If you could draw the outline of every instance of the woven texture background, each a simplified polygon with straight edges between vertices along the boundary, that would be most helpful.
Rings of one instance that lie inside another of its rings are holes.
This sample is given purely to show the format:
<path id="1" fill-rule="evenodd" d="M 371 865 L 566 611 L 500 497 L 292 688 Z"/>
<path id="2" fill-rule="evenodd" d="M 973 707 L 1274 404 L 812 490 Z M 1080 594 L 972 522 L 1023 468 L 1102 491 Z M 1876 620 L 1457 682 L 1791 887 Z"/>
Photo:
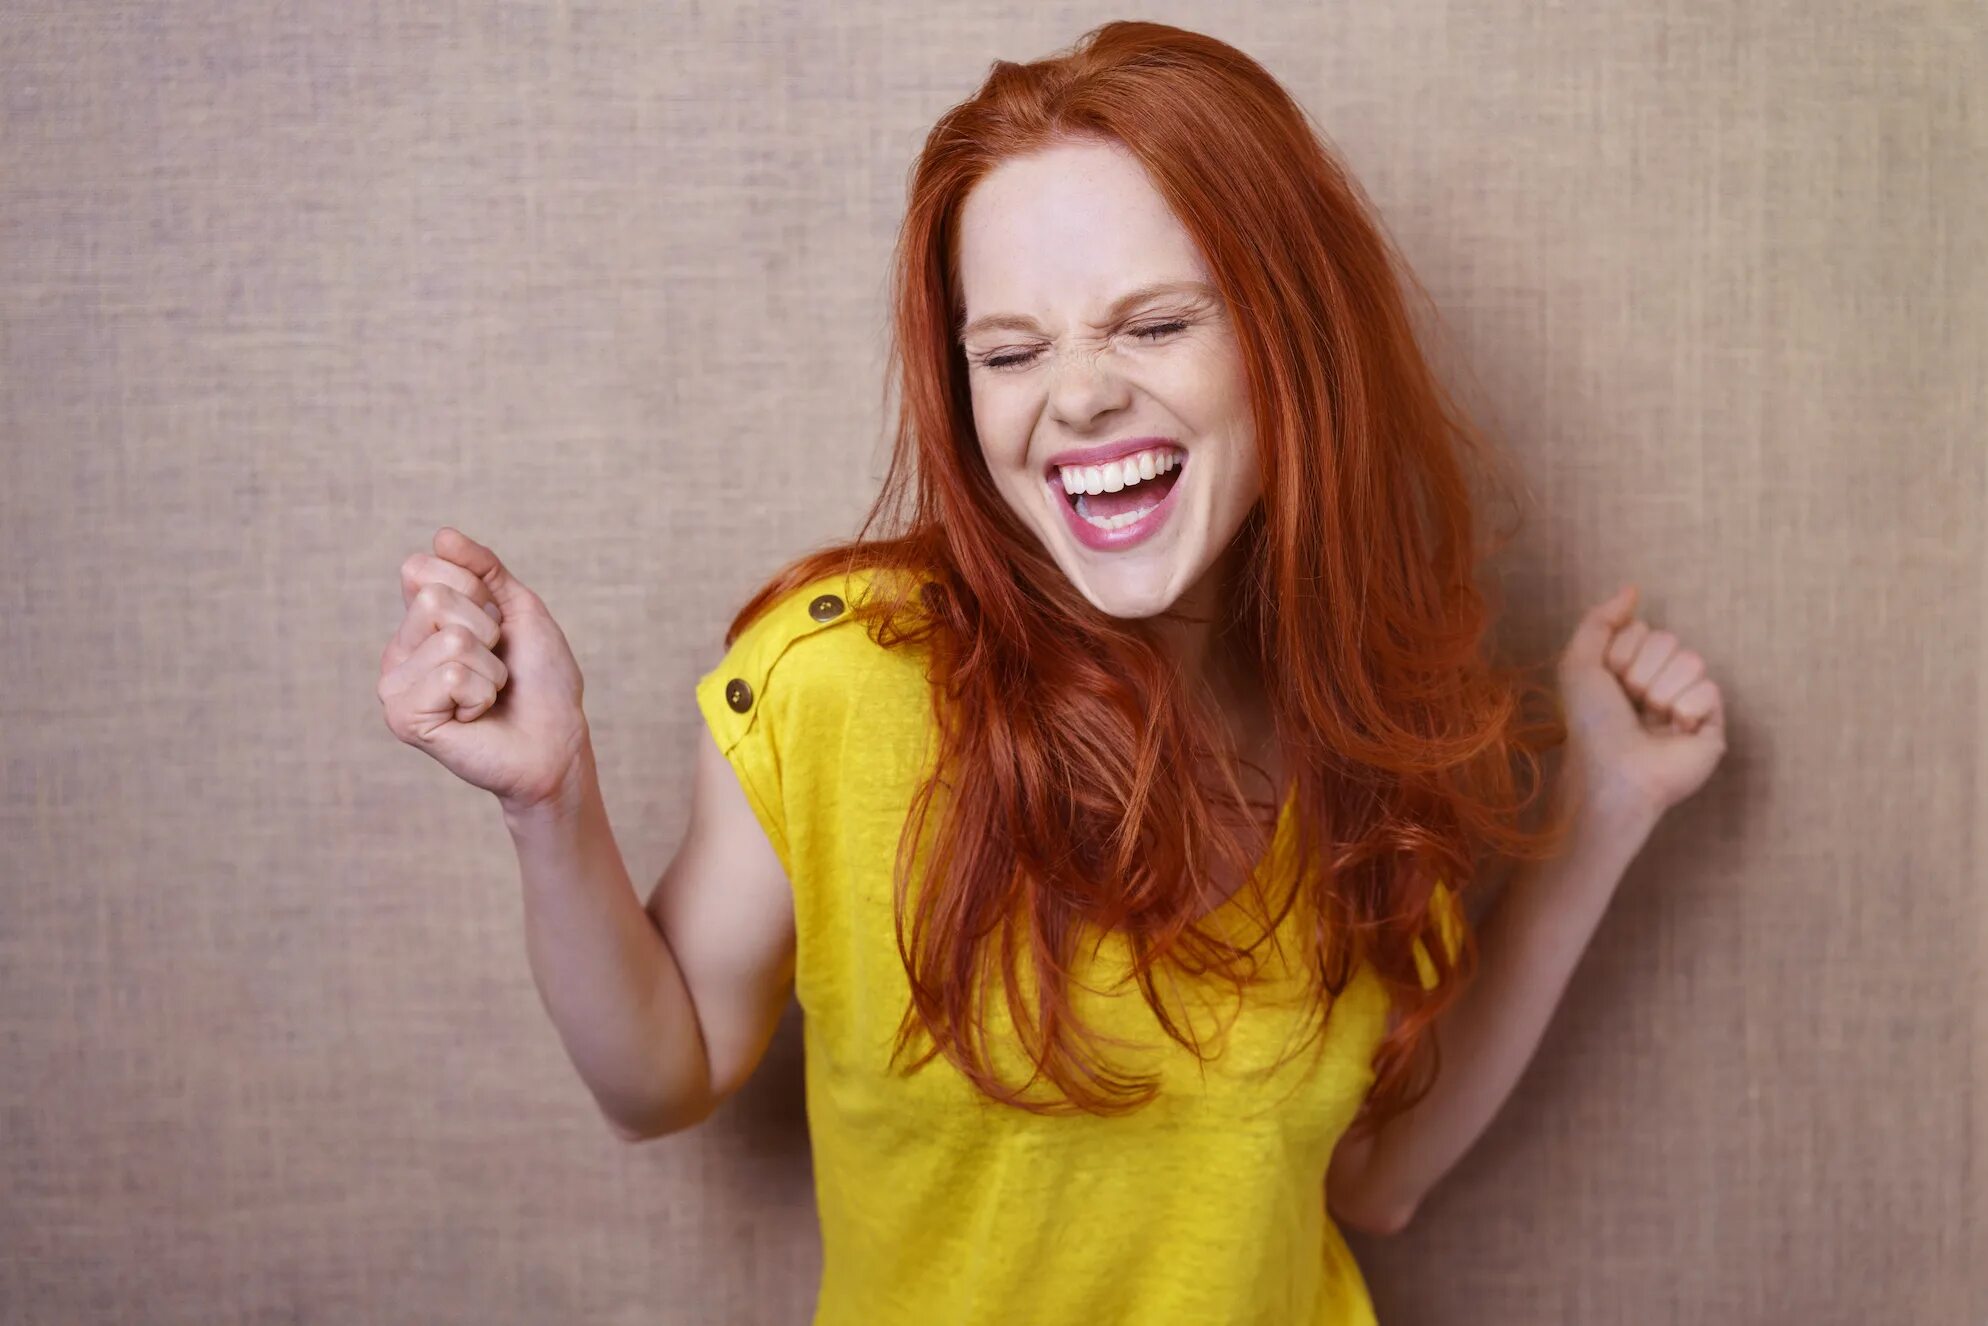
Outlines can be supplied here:
<path id="1" fill-rule="evenodd" d="M 885 266 L 918 142 L 997 58 L 1033 59 L 1118 13 L 1083 5 L 290 3 L 174 6 L 20 0 L 0 10 L 0 659 L 0 1321 L 804 1323 L 818 1267 L 793 1013 L 753 1084 L 702 1129 L 632 1148 L 612 1140 L 560 1048 L 526 966 L 515 860 L 493 803 L 387 733 L 372 688 L 400 607 L 396 566 L 447 522 L 494 546 L 550 603 L 580 655 L 608 800 L 626 860 L 645 893 L 681 833 L 698 722 L 691 691 L 741 596 L 786 556 L 853 529 L 881 475 Z M 1733 711 L 1728 760 L 1637 858 L 1513 1100 L 1399 1238 L 1353 1238 L 1385 1323 L 1988 1322 L 1988 889 L 1984 889 L 1988 524 L 1983 10 L 1969 2 L 1155 5 L 1138 13 L 1215 33 L 1261 59 L 1311 111 L 1361 179 L 1453 333 L 1442 359 L 1520 458 L 1532 514 L 1502 563 L 1513 649 L 1553 648 L 1585 604 L 1633 577 L 1649 617 L 1705 652 Z"/>

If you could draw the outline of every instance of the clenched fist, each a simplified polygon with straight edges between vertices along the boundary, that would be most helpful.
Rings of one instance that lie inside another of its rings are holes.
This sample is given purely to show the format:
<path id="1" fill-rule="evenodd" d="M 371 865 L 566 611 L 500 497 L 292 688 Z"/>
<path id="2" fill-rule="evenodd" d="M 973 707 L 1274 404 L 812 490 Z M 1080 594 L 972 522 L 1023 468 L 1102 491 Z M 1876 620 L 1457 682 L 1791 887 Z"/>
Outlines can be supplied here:
<path id="1" fill-rule="evenodd" d="M 384 650 L 377 692 L 389 730 L 399 739 L 428 753 L 461 779 L 496 795 L 508 813 L 547 804 L 569 789 L 590 752 L 582 706 L 583 679 L 566 638 L 538 596 L 512 575 L 490 549 L 446 525 L 433 538 L 433 553 L 412 553 L 399 568 L 405 615 Z"/>
<path id="2" fill-rule="evenodd" d="M 1569 770 L 1590 798 L 1623 791 L 1652 813 L 1660 815 L 1695 792 L 1709 777 L 1726 752 L 1726 708 L 1721 688 L 1710 677 L 1703 657 L 1668 630 L 1655 630 L 1633 613 L 1640 592 L 1634 584 L 1624 584 L 1608 599 L 1588 609 L 1558 663 L 1559 682 L 1569 724 Z"/>

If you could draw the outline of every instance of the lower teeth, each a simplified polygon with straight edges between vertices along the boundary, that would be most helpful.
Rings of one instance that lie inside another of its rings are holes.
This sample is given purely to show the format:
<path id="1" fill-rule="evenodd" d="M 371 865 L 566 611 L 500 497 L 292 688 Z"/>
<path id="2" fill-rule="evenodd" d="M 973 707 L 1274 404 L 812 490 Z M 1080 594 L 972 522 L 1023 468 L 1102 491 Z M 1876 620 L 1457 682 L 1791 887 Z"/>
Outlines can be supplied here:
<path id="1" fill-rule="evenodd" d="M 1075 506 L 1077 514 L 1095 527 L 1106 530 L 1118 529 L 1135 522 L 1156 509 L 1157 504 L 1111 517 L 1094 516 L 1088 513 L 1085 497 L 1089 494 L 1078 494 Z"/>

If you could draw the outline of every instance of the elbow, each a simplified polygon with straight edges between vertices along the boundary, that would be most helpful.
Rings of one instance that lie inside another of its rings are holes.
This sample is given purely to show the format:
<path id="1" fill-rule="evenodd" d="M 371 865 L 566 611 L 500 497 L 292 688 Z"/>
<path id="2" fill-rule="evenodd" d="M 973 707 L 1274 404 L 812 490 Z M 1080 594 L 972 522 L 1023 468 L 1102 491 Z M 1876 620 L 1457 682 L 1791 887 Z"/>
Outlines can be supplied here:
<path id="1" fill-rule="evenodd" d="M 716 1103 L 713 1099 L 651 1111 L 635 1117 L 626 1117 L 603 1110 L 602 1115 L 612 1135 L 619 1141 L 636 1144 L 688 1130 L 705 1121 L 714 1111 Z"/>
<path id="2" fill-rule="evenodd" d="M 616 1140 L 630 1144 L 641 1143 L 667 1134 L 670 1130 L 651 1123 L 635 1125 L 604 1113 L 603 1117 L 611 1134 Z"/>
<path id="3" fill-rule="evenodd" d="M 610 1116 L 603 1115 L 611 1134 L 616 1140 L 631 1144 L 645 1141 L 659 1134 L 632 1127 Z"/>
<path id="4" fill-rule="evenodd" d="M 1389 1212 L 1366 1226 L 1366 1232 L 1381 1236 L 1391 1236 L 1401 1234 L 1407 1227 L 1414 1216 L 1414 1207 L 1409 1207 Z"/>
<path id="5" fill-rule="evenodd" d="M 611 1135 L 617 1140 L 629 1144 L 638 1144 L 687 1130 L 695 1125 L 701 1119 L 691 1119 L 678 1122 L 659 1121 L 640 1125 L 633 1125 L 611 1118 L 607 1121 Z"/>
<path id="6" fill-rule="evenodd" d="M 1371 1236 L 1392 1236 L 1402 1233 L 1413 1218 L 1414 1210 L 1412 1206 L 1345 1213 L 1334 1210 L 1335 1217 L 1340 1224 Z"/>

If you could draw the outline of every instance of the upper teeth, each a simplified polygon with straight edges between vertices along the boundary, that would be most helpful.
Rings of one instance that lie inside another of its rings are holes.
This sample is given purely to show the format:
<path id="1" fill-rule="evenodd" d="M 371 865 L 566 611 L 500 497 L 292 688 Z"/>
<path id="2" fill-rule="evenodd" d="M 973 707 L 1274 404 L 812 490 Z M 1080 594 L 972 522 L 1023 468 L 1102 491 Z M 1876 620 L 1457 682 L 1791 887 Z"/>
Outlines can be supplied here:
<path id="1" fill-rule="evenodd" d="M 1176 464 L 1175 452 L 1164 449 L 1152 449 L 1124 457 L 1101 466 L 1058 466 L 1066 494 L 1113 492 L 1170 471 Z"/>

